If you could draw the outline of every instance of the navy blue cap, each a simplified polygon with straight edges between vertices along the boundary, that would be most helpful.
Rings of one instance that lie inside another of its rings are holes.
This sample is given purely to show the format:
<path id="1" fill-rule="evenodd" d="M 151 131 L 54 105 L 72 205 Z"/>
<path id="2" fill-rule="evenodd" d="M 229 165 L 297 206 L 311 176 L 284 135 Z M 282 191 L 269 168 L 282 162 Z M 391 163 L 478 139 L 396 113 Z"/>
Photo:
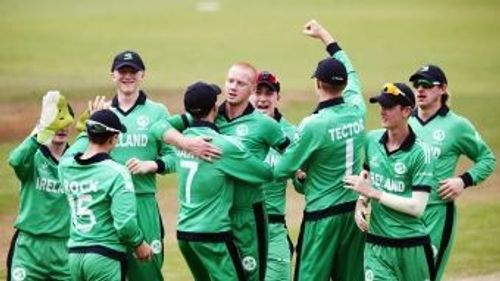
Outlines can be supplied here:
<path id="1" fill-rule="evenodd" d="M 415 104 L 415 97 L 413 92 L 410 87 L 403 83 L 386 83 L 383 88 L 379 95 L 369 98 L 370 103 L 379 103 L 382 107 L 391 108 L 397 105 L 408 106 L 414 108 Z"/>
<path id="2" fill-rule="evenodd" d="M 121 68 L 126 66 L 131 67 L 138 71 L 144 71 L 145 67 L 143 62 L 139 54 L 135 52 L 130 50 L 126 50 L 116 55 L 114 59 L 111 67 L 111 71 L 113 71 Z"/>
<path id="3" fill-rule="evenodd" d="M 86 123 L 87 133 L 95 135 L 106 134 L 115 134 L 128 132 L 126 128 L 120 121 L 119 117 L 112 111 L 108 109 L 104 109 L 95 112 L 90 116 Z"/>
<path id="4" fill-rule="evenodd" d="M 280 91 L 280 84 L 279 80 L 276 75 L 275 75 L 268 71 L 261 71 L 258 76 L 257 79 L 257 85 L 265 85 L 269 87 L 272 91 L 279 93 Z"/>
<path id="5" fill-rule="evenodd" d="M 346 68 L 343 63 L 338 60 L 334 58 L 327 58 L 319 62 L 315 71 L 311 78 L 315 78 L 325 83 L 332 85 L 343 85 L 347 84 L 347 78 L 348 80 L 347 72 Z"/>
<path id="6" fill-rule="evenodd" d="M 195 83 L 190 85 L 187 89 L 184 96 L 184 102 L 185 110 L 190 113 L 195 115 L 207 113 L 215 105 L 217 100 L 217 95 L 221 94 L 221 89 L 217 85 L 208 83 L 201 81 Z"/>
<path id="7" fill-rule="evenodd" d="M 438 85 L 447 84 L 447 79 L 442 69 L 439 67 L 435 65 L 425 65 L 421 67 L 415 72 L 415 73 L 410 76 L 409 81 L 412 82 L 422 79 L 428 80 L 434 84 L 434 85 Z"/>

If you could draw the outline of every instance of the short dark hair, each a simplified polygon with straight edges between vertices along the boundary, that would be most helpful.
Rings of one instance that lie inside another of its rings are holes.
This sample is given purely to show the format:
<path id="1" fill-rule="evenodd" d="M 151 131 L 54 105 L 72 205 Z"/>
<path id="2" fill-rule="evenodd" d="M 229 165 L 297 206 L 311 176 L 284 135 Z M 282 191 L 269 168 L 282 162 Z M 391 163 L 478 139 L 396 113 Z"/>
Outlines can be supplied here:
<path id="1" fill-rule="evenodd" d="M 318 80 L 317 81 L 322 89 L 329 93 L 336 93 L 341 92 L 345 89 L 346 85 L 347 84 L 334 85 Z"/>
<path id="2" fill-rule="evenodd" d="M 89 141 L 94 144 L 101 145 L 102 145 L 109 141 L 109 139 L 110 139 L 116 135 L 116 133 L 112 133 L 96 134 L 90 134 L 89 132 L 88 137 Z"/>

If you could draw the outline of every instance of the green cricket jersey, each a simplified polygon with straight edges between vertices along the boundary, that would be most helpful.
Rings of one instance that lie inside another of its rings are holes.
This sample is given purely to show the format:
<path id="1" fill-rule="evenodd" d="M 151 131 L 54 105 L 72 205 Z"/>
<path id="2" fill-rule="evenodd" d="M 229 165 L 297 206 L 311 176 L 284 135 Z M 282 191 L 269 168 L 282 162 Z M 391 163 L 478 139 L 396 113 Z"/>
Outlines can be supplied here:
<path id="1" fill-rule="evenodd" d="M 280 152 L 289 144 L 289 140 L 277 122 L 268 116 L 260 112 L 255 110 L 253 106 L 249 103 L 242 115 L 230 120 L 227 116 L 225 110 L 225 102 L 219 108 L 219 112 L 215 122 L 217 126 L 222 134 L 235 137 L 241 141 L 254 157 L 262 161 L 264 161 L 270 148 L 274 148 Z M 252 204 L 264 200 L 264 194 L 261 186 L 257 186 L 254 184 L 240 181 L 236 183 L 238 190 L 235 194 L 234 201 L 234 206 L 247 208 L 252 206 Z"/>
<path id="2" fill-rule="evenodd" d="M 282 180 L 274 180 L 271 182 L 264 184 L 263 187 L 265 198 L 266 209 L 269 214 L 279 214 L 281 215 L 285 213 L 286 197 L 286 191 L 287 183 L 286 179 Z M 292 137 L 295 130 L 295 127 L 287 121 L 277 109 L 275 111 L 275 119 L 279 124 L 284 133 L 290 138 Z M 281 157 L 281 153 L 271 148 L 268 153 L 264 161 L 273 168 L 278 161 Z"/>
<path id="3" fill-rule="evenodd" d="M 141 91 L 135 105 L 131 109 L 125 112 L 119 108 L 117 96 L 112 100 L 112 110 L 116 113 L 120 120 L 127 128 L 127 132 L 119 134 L 119 141 L 117 145 L 111 152 L 111 157 L 119 163 L 124 164 L 130 159 L 134 157 L 140 160 L 149 160 L 156 161 L 159 167 L 158 173 L 174 172 L 175 166 L 175 156 L 172 148 L 164 143 L 161 137 L 154 133 L 152 129 L 154 124 L 160 122 L 167 120 L 169 114 L 165 106 L 159 103 L 149 100 L 144 93 Z M 156 193 L 156 174 L 152 173 L 147 174 L 133 175 L 132 177 L 135 188 L 135 192 L 138 194 Z M 70 155 L 76 152 L 84 152 L 88 144 L 88 140 L 86 134 L 82 133 L 72 146 Z"/>
<path id="4" fill-rule="evenodd" d="M 144 241 L 143 235 L 137 224 L 136 215 L 136 201 L 131 177 L 126 167 L 112 160 L 108 154 L 104 153 L 97 154 L 87 159 L 81 159 L 82 154 L 78 153 L 73 157 L 64 157 L 59 166 L 59 176 L 71 208 L 71 226 L 68 247 L 97 246 L 103 246 L 118 251 L 125 252 L 126 246 L 135 247 Z"/>
<path id="5" fill-rule="evenodd" d="M 347 55 L 337 45 L 337 49 L 332 56 L 345 64 L 348 74 L 348 83 L 342 97 L 320 102 L 315 112 L 303 120 L 298 127 L 291 144 L 277 164 L 274 171 L 275 178 L 280 180 L 292 177 L 297 170 L 301 169 L 308 174 L 302 187 L 306 198 L 306 206 L 305 210 L 309 212 L 324 209 L 338 204 L 357 200 L 357 195 L 354 191 L 344 188 L 343 178 L 347 175 L 359 174 L 362 168 L 363 148 L 365 137 L 365 129 L 366 107 L 361 92 L 361 84 L 357 73 L 354 69 Z"/>
<path id="6" fill-rule="evenodd" d="M 10 153 L 9 159 L 9 163 L 14 170 L 21 186 L 20 190 L 19 211 L 15 224 L 16 228 L 31 234 L 49 236 L 57 238 L 67 238 L 69 235 L 69 223 L 70 219 L 68 203 L 63 189 L 61 188 L 57 172 L 58 166 L 58 162 L 51 154 L 47 147 L 39 144 L 34 137 L 30 136 L 24 140 L 21 144 Z"/>
<path id="7" fill-rule="evenodd" d="M 229 212 L 233 202 L 233 194 L 241 191 L 241 187 L 235 183 L 241 181 L 251 184 L 257 189 L 259 185 L 272 179 L 272 173 L 270 167 L 260 160 L 252 156 L 240 141 L 233 137 L 220 135 L 214 124 L 202 121 L 195 121 L 191 128 L 184 131 L 184 135 L 188 137 L 206 136 L 212 138 L 212 143 L 223 150 L 223 155 L 211 163 L 200 159 L 185 151 L 178 150 L 177 172 L 179 185 L 178 195 L 180 207 L 178 214 L 178 221 L 177 230 L 189 232 L 210 233 L 231 231 L 231 223 Z"/>
<path id="8" fill-rule="evenodd" d="M 375 130 L 368 133 L 366 145 L 366 159 L 372 186 L 377 189 L 382 191 L 404 197 L 411 197 L 413 191 L 429 192 L 435 181 L 433 174 L 433 168 L 432 159 L 429 148 L 425 143 L 416 137 L 410 126 L 410 134 L 401 145 L 399 149 L 388 153 L 385 145 L 388 139 L 387 130 Z M 381 204 L 377 201 L 372 200 L 371 203 L 372 208 L 369 225 L 369 233 L 380 236 L 391 238 L 406 238 L 426 235 L 428 234 L 422 219 L 395 210 Z"/>
<path id="9" fill-rule="evenodd" d="M 447 178 L 454 177 L 457 165 L 460 155 L 465 155 L 475 163 L 467 172 L 461 175 L 466 187 L 478 184 L 484 180 L 494 171 L 496 164 L 495 156 L 471 123 L 465 118 L 454 113 L 448 107 L 443 106 L 435 115 L 425 122 L 419 118 L 416 111 L 409 121 L 416 134 L 430 146 L 433 157 L 437 158 L 435 165 L 435 176 L 438 182 Z M 439 184 L 433 186 L 429 202 L 429 204 L 445 204 L 437 191 Z"/>

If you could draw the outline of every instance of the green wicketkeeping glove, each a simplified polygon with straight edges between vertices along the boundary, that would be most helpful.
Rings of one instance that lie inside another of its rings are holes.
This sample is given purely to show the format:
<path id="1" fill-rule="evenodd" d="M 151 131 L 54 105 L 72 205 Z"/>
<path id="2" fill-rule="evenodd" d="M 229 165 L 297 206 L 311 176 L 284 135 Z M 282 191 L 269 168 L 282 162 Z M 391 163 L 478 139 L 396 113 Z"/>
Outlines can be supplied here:
<path id="1" fill-rule="evenodd" d="M 46 144 L 50 143 L 56 132 L 68 126 L 73 123 L 73 117 L 70 111 L 66 98 L 59 93 L 59 91 L 48 91 L 46 95 L 43 97 L 41 115 L 39 121 L 32 134 L 37 136 L 37 141 L 42 144 Z"/>

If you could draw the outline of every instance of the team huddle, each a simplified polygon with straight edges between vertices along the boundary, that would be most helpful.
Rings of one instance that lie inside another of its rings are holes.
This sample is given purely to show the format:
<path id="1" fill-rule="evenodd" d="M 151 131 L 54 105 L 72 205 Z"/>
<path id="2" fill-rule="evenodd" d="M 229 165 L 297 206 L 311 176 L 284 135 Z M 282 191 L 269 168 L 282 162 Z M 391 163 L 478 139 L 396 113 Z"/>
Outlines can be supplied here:
<path id="1" fill-rule="evenodd" d="M 410 281 L 441 280 L 448 260 L 455 236 L 457 215 L 454 202 L 464 189 L 481 183 L 495 170 L 496 157 L 469 121 L 448 108 L 448 81 L 442 69 L 434 65 L 423 66 L 409 77 L 412 88 L 404 83 L 386 83 L 378 94 L 369 98 L 370 103 L 379 104 L 382 129 L 366 132 L 367 110 L 359 76 L 346 53 L 328 31 L 313 19 L 305 25 L 303 33 L 322 42 L 330 56 L 318 63 L 313 75 L 318 104 L 315 110 L 296 127 L 287 121 L 277 107 L 282 96 L 279 78 L 274 73 L 258 70 L 248 62 L 238 62 L 229 67 L 223 91 L 217 85 L 201 81 L 188 86 L 184 95 L 185 114 L 170 115 L 165 106 L 148 98 L 140 88 L 145 75 L 145 64 L 137 52 L 125 51 L 114 57 L 111 70 L 117 94 L 110 102 L 98 96 L 77 119 L 67 100 L 58 91 L 50 91 L 43 98 L 41 116 L 34 130 L 9 156 L 9 163 L 20 182 L 20 205 L 7 262 L 9 280 L 163 280 L 164 231 L 156 197 L 156 174 L 176 173 L 178 178 L 177 241 L 194 280 L 299 280 L 318 281 L 395 280 Z M 285 217 L 287 181 L 306 199 L 298 241 L 292 242 L 288 235 Z M 456 176 L 455 171 L 461 154 L 474 162 L 465 173 Z M 73 144 L 68 144 L 69 133 L 74 122 L 80 133 Z M 226 100 L 217 103 L 222 92 Z"/>

